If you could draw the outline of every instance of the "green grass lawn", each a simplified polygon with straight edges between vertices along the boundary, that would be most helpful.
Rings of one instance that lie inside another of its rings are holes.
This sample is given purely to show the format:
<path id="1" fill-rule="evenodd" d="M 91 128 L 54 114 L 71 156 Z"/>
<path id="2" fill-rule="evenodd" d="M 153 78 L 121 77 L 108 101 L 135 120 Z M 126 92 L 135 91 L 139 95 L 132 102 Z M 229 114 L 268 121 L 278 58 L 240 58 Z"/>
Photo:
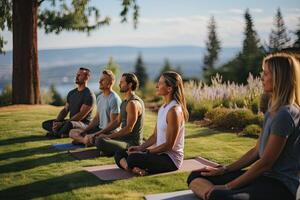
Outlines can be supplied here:
<path id="1" fill-rule="evenodd" d="M 145 194 L 165 192 L 169 192 L 187 189 L 186 180 L 188 173 L 178 173 L 170 175 L 160 175 L 145 177 L 138 177 L 126 180 L 111 181 L 111 182 L 99 180 L 93 175 L 82 170 L 83 167 L 90 166 L 110 164 L 114 163 L 113 158 L 101 157 L 95 159 L 91 159 L 78 161 L 71 156 L 65 151 L 59 151 L 52 148 L 51 144 L 70 142 L 70 138 L 50 140 L 44 137 L 45 133 L 41 128 L 42 121 L 55 117 L 60 109 L 60 108 L 49 106 L 10 106 L 8 107 L 0 108 L 0 199 L 119 199 L 142 199 Z M 185 158 L 191 158 L 199 155 L 205 158 L 224 164 L 232 162 L 256 143 L 254 139 L 237 137 L 234 133 L 224 133 L 200 127 L 190 123 L 186 123 Z M 156 119 L 156 114 L 147 111 L 145 123 L 145 137 L 149 136 L 152 132 Z"/>

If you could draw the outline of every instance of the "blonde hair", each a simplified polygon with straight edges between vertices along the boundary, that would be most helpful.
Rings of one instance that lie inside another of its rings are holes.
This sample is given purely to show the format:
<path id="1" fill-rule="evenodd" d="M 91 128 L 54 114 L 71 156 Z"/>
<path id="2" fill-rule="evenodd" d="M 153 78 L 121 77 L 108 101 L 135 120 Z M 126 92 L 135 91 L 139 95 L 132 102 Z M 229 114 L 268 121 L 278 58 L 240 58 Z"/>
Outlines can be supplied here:
<path id="1" fill-rule="evenodd" d="M 264 58 L 263 63 L 263 68 L 268 67 L 272 75 L 272 95 L 271 99 L 269 103 L 269 112 L 277 112 L 280 107 L 286 105 L 291 105 L 293 104 L 300 108 L 300 66 L 299 62 L 295 57 L 290 54 L 286 53 L 274 53 L 276 54 L 271 54 Z"/>
<path id="2" fill-rule="evenodd" d="M 168 72 L 164 72 L 162 75 L 165 79 L 165 81 L 166 85 L 173 88 L 173 97 L 181 107 L 182 108 L 185 121 L 188 121 L 189 115 L 187 108 L 186 103 L 184 92 L 183 81 L 181 77 L 178 73 L 171 71 L 166 71 Z"/>
<path id="3" fill-rule="evenodd" d="M 102 71 L 102 74 L 106 75 L 111 79 L 112 87 L 114 85 L 115 81 L 115 76 L 111 70 L 106 69 Z"/>

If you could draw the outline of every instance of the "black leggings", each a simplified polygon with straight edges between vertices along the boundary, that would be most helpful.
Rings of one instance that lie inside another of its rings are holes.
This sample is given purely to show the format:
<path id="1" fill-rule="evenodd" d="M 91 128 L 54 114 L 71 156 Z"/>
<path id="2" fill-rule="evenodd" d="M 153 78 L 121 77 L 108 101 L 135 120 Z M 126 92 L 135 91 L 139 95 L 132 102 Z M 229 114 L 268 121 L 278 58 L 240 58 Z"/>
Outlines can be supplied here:
<path id="1" fill-rule="evenodd" d="M 61 127 L 55 135 L 58 137 L 61 137 L 63 135 L 68 136 L 69 132 L 73 127 L 72 123 L 70 121 L 66 122 L 67 121 L 62 121 L 63 125 Z M 43 129 L 44 129 L 53 134 L 54 134 L 52 130 L 54 120 L 47 120 L 48 121 L 44 121 L 42 124 Z"/>
<path id="2" fill-rule="evenodd" d="M 289 191 L 285 185 L 276 179 L 264 176 L 260 176 L 249 184 L 240 188 L 228 190 L 220 190 L 222 189 L 213 190 L 210 196 L 209 200 L 294 200 L 295 196 Z M 217 176 L 203 176 L 197 171 L 192 172 L 189 176 L 187 180 L 188 186 L 195 178 L 202 178 L 207 180 L 216 185 L 223 185 L 229 182 L 242 175 L 245 171 L 241 170 Z"/>
<path id="3" fill-rule="evenodd" d="M 121 168 L 120 164 L 120 160 L 124 157 L 127 161 L 128 166 L 131 170 L 135 167 L 137 167 L 146 171 L 151 174 L 173 171 L 174 171 L 178 169 L 170 157 L 166 154 L 162 154 L 144 153 L 135 153 L 128 155 L 126 151 L 119 151 L 115 153 L 115 161 L 117 165 Z"/>

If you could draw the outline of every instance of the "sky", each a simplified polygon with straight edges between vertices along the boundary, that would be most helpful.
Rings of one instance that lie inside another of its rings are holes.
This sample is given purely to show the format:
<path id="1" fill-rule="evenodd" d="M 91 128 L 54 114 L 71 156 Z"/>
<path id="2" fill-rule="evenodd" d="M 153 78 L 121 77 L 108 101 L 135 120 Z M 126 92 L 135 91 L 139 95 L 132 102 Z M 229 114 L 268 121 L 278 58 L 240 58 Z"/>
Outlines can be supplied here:
<path id="1" fill-rule="evenodd" d="M 89 37 L 86 33 L 74 32 L 63 32 L 58 35 L 53 33 L 49 34 L 45 34 L 43 30 L 38 30 L 38 49 L 74 48 L 79 47 L 106 46 L 129 46 L 144 47 L 185 45 L 204 46 L 207 39 L 207 25 L 209 20 L 212 15 L 214 16 L 217 24 L 217 34 L 221 42 L 221 47 L 238 47 L 242 46 L 244 26 L 245 26 L 243 14 L 248 7 L 253 19 L 255 29 L 263 43 L 267 42 L 269 37 L 270 32 L 273 26 L 276 10 L 280 7 L 286 26 L 289 31 L 295 31 L 300 25 L 300 0 L 211 0 L 207 1 L 203 0 L 137 0 L 140 10 L 140 15 L 137 29 L 134 29 L 132 19 L 125 23 L 120 23 L 121 19 L 119 15 L 122 8 L 120 0 L 91 0 L 91 5 L 95 5 L 100 11 L 101 16 L 108 16 L 112 19 L 111 24 L 92 32 Z M 12 50 L 12 33 L 4 30 L 4 38 L 8 41 L 5 46 L 5 50 Z M 47 3 L 43 3 L 42 8 L 48 6 Z"/>

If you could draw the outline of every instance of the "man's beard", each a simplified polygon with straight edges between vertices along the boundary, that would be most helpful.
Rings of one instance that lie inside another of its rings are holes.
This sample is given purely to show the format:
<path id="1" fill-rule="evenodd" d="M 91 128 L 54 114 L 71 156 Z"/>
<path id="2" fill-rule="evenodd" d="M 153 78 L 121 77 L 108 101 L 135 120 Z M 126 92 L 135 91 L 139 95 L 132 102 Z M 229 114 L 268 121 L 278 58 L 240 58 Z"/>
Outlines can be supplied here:
<path id="1" fill-rule="evenodd" d="M 126 88 L 122 88 L 124 89 L 120 88 L 120 92 L 123 93 L 125 93 L 130 89 Z"/>

